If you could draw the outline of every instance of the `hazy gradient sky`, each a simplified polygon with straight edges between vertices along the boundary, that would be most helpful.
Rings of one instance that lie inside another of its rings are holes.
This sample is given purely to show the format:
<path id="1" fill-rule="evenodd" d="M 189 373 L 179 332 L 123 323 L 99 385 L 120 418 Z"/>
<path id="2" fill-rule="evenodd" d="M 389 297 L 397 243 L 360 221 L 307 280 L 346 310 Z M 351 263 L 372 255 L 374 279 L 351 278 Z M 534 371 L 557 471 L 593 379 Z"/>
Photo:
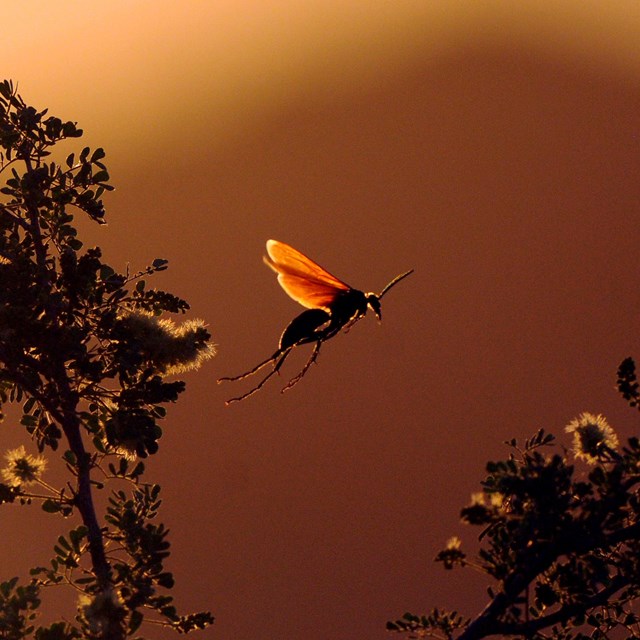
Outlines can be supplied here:
<path id="1" fill-rule="evenodd" d="M 460 2 L 320 0 L 76 3 L 8 0 L 0 8 L 2 68 L 29 103 L 81 124 L 87 135 L 78 143 L 104 147 L 116 191 L 107 196 L 108 228 L 81 224 L 87 245 L 99 244 L 114 267 L 139 269 L 156 257 L 169 258 L 171 268 L 154 283 L 190 300 L 193 316 L 207 320 L 220 354 L 198 373 L 187 376 L 188 391 L 168 415 L 160 452 L 149 464 L 149 479 L 164 485 L 164 520 L 172 531 L 176 602 L 186 610 L 209 608 L 217 624 L 198 637 L 225 640 L 383 640 L 385 620 L 441 604 L 471 615 L 484 605 L 484 580 L 464 573 L 446 573 L 431 560 L 454 533 L 473 549 L 477 532 L 458 524 L 459 510 L 478 489 L 486 460 L 505 455 L 504 439 L 529 436 L 541 426 L 561 436 L 564 426 L 581 411 L 603 412 L 623 437 L 638 431 L 638 420 L 614 391 L 616 365 L 629 354 L 639 357 L 638 326 L 640 91 L 640 5 L 635 1 Z M 397 273 L 413 267 L 416 273 L 385 297 L 382 326 L 368 318 L 324 347 L 318 363 L 295 389 L 283 396 L 278 391 L 307 355 L 295 353 L 281 377 L 245 403 L 225 408 L 224 400 L 248 387 L 215 384 L 216 377 L 238 373 L 272 353 L 283 328 L 299 311 L 260 260 L 270 237 L 291 243 L 358 289 L 378 291 Z M 3 508 L 3 577 L 46 562 L 56 536 L 67 528 L 25 508 Z M 0 444 L 7 448 L 22 436 L 7 422 Z"/>

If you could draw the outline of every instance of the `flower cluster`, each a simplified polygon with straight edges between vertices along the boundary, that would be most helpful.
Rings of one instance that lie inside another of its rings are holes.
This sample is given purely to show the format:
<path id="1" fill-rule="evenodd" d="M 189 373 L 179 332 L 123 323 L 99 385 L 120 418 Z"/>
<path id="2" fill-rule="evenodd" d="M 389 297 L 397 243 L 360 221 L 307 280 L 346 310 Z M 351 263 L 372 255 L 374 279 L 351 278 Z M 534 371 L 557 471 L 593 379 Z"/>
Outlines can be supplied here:
<path id="1" fill-rule="evenodd" d="M 7 462 L 7 466 L 2 469 L 2 475 L 6 483 L 10 486 L 17 487 L 34 483 L 39 481 L 46 467 L 46 460 L 41 456 L 35 456 L 26 453 L 24 446 L 8 451 L 5 455 Z"/>
<path id="2" fill-rule="evenodd" d="M 575 457 L 583 459 L 589 464 L 594 464 L 606 457 L 611 458 L 618 446 L 619 442 L 616 434 L 603 416 L 584 412 L 566 426 L 565 431 L 573 434 L 573 450 Z"/>
<path id="3" fill-rule="evenodd" d="M 178 374 L 199 368 L 203 362 L 213 357 L 216 353 L 215 346 L 208 341 L 210 336 L 203 321 L 198 319 L 189 320 L 179 325 L 170 320 L 142 310 L 131 310 L 122 314 L 119 320 L 120 327 L 124 328 L 137 345 L 143 357 L 160 373 L 167 375 Z"/>
<path id="4" fill-rule="evenodd" d="M 462 542 L 456 535 L 448 540 L 445 549 L 439 552 L 434 561 L 443 562 L 445 569 L 451 570 L 456 565 L 464 566 L 465 562 L 466 554 L 462 551 L 461 546 Z"/>
<path id="5" fill-rule="evenodd" d="M 79 619 L 94 634 L 104 634 L 104 638 L 108 636 L 110 631 L 117 629 L 120 622 L 124 617 L 126 613 L 123 600 L 118 591 L 112 588 L 107 589 L 93 596 L 82 594 L 79 599 L 78 606 Z"/>

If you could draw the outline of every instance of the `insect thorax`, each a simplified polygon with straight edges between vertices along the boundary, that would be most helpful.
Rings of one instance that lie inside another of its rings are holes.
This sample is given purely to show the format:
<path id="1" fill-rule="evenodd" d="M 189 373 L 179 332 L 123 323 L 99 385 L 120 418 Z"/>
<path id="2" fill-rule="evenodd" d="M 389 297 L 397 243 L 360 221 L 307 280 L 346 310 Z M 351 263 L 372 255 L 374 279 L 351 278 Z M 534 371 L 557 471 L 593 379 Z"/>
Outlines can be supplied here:
<path id="1" fill-rule="evenodd" d="M 357 318 L 364 316 L 367 311 L 368 303 L 367 296 L 361 291 L 354 289 L 350 289 L 340 294 L 332 304 L 330 309 L 331 323 L 334 327 L 339 327 L 343 326 Z"/>

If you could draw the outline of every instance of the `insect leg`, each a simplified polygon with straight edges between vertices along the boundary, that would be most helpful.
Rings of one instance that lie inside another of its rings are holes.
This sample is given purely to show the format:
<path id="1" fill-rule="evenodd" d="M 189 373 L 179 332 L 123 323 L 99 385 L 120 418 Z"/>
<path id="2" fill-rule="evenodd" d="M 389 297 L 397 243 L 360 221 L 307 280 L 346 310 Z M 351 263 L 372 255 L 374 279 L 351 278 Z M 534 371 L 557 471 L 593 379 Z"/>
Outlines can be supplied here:
<path id="1" fill-rule="evenodd" d="M 307 361 L 303 368 L 296 376 L 292 378 L 282 390 L 281 392 L 284 392 L 290 389 L 298 383 L 304 376 L 310 367 L 316 360 L 318 356 L 323 340 L 317 340 L 311 355 Z"/>
<path id="2" fill-rule="evenodd" d="M 235 381 L 242 380 L 256 373 L 266 366 L 273 363 L 273 369 L 254 387 L 243 395 L 229 399 L 225 404 L 241 401 L 249 397 L 261 389 L 272 376 L 278 372 L 292 349 L 299 345 L 316 343 L 311 357 L 300 374 L 288 383 L 287 388 L 293 385 L 302 378 L 310 366 L 315 360 L 322 341 L 329 338 L 337 332 L 336 328 L 330 326 L 330 316 L 326 311 L 319 309 L 309 309 L 293 319 L 285 329 L 280 339 L 278 350 L 270 357 L 266 359 L 247 372 L 233 377 L 223 377 L 218 379 L 218 383 L 225 381 Z"/>
<path id="3" fill-rule="evenodd" d="M 282 352 L 282 351 L 277 352 L 274 357 L 265 362 L 275 362 L 273 369 L 254 387 L 247 392 L 239 396 L 230 399 L 225 402 L 226 405 L 241 401 L 249 397 L 261 389 L 272 376 L 277 373 L 292 349 L 292 347 Z"/>
<path id="4" fill-rule="evenodd" d="M 320 326 L 329 321 L 329 314 L 322 310 L 316 309 L 312 309 L 304 312 L 292 320 L 290 324 L 286 327 L 281 337 L 278 350 L 271 356 L 260 363 L 250 370 L 237 376 L 229 377 L 222 377 L 217 380 L 218 383 L 225 381 L 236 381 L 244 379 L 254 374 L 267 365 L 278 360 L 285 352 L 289 351 L 292 347 L 309 342 L 315 341 L 315 334 Z M 276 364 L 276 370 L 280 368 L 282 360 Z"/>
<path id="5" fill-rule="evenodd" d="M 224 381 L 236 381 L 244 379 L 256 373 L 266 365 L 276 361 L 283 353 L 283 349 L 278 349 L 274 354 L 260 363 L 250 370 L 244 373 L 237 376 L 231 377 L 222 377 L 217 379 L 217 383 L 220 383 Z"/>

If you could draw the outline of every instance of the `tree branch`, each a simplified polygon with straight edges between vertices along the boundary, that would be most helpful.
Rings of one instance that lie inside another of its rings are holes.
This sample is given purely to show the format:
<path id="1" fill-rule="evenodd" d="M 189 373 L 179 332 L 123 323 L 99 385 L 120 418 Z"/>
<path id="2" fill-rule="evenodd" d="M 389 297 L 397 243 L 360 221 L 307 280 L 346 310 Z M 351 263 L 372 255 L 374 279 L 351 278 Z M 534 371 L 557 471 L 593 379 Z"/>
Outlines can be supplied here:
<path id="1" fill-rule="evenodd" d="M 103 588 L 110 584 L 110 567 L 106 558 L 102 534 L 97 518 L 92 498 L 90 473 L 91 469 L 91 458 L 84 446 L 81 433 L 81 424 L 77 414 L 77 399 L 69 384 L 64 363 L 58 363 L 55 378 L 59 393 L 59 407 L 54 404 L 9 362 L 0 346 L 0 361 L 4 362 L 8 377 L 23 388 L 41 404 L 62 429 L 67 439 L 70 449 L 75 455 L 77 462 L 78 477 L 75 501 L 84 523 L 88 530 L 89 549 L 96 577 Z M 36 370 L 37 360 L 30 358 L 26 366 Z"/>
<path id="2" fill-rule="evenodd" d="M 572 553 L 587 553 L 596 549 L 609 547 L 630 539 L 636 539 L 640 534 L 640 522 L 618 530 L 602 538 L 587 543 L 576 542 L 575 536 L 571 536 L 563 543 L 550 544 L 532 563 L 528 569 L 523 572 L 510 574 L 503 582 L 504 587 L 485 608 L 469 625 L 457 640 L 477 640 L 486 636 L 506 633 L 499 618 L 508 608 L 514 604 L 529 584 L 538 576 L 548 569 L 560 556 Z"/>
<path id="3" fill-rule="evenodd" d="M 618 574 L 612 580 L 610 584 L 592 596 L 579 603 L 568 604 L 549 615 L 534 619 L 522 624 L 497 623 L 495 633 L 503 635 L 518 635 L 529 636 L 533 633 L 545 628 L 567 621 L 573 617 L 586 613 L 589 609 L 606 604 L 610 597 L 619 590 L 630 584 L 630 580 Z"/>

